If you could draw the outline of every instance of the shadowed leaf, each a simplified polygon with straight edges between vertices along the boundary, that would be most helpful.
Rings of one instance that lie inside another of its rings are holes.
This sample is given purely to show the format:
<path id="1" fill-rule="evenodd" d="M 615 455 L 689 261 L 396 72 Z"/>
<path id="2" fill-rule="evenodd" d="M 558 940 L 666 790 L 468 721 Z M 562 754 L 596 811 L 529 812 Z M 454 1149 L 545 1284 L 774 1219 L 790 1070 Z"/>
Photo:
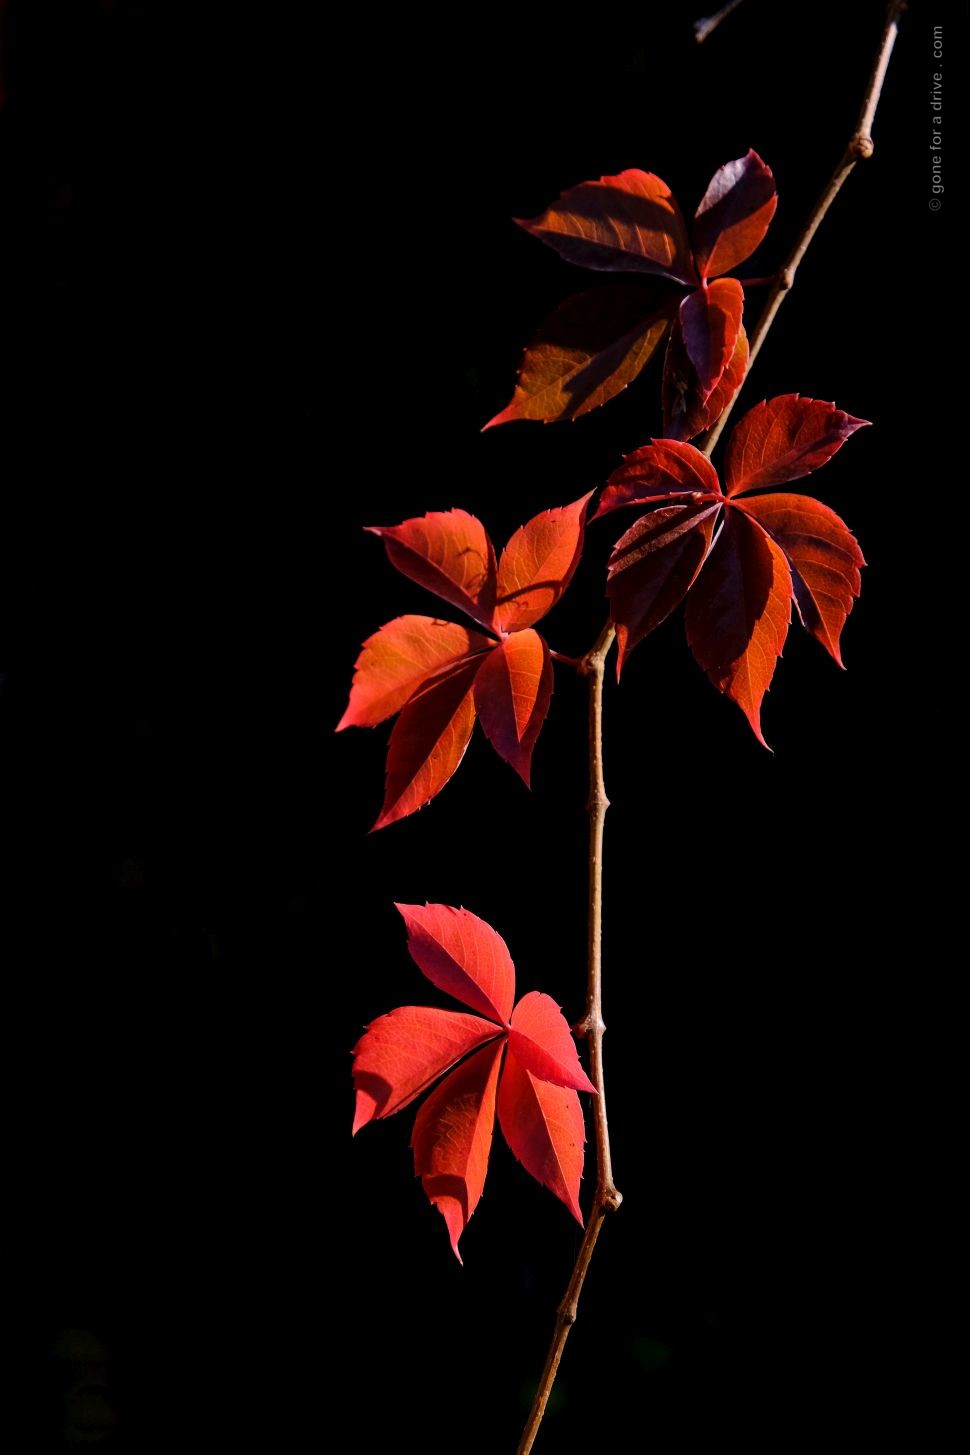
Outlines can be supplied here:
<path id="1" fill-rule="evenodd" d="M 658 176 L 631 168 L 620 174 L 586 182 L 567 190 L 542 215 L 530 220 L 515 219 L 519 225 L 571 262 L 595 270 L 659 273 L 689 284 L 696 282 L 685 222 L 671 191 Z"/>
<path id="2" fill-rule="evenodd" d="M 430 681 L 406 704 L 392 731 L 388 750 L 384 804 L 374 827 L 379 829 L 418 810 L 441 790 L 456 770 L 466 749 L 475 722 L 475 711 L 472 687 L 482 659 L 474 658 L 449 669 Z"/>
<path id="3" fill-rule="evenodd" d="M 685 350 L 696 377 L 699 401 L 703 403 L 715 388 L 733 357 L 740 332 L 744 297 L 741 285 L 734 279 L 719 279 L 705 288 L 694 290 L 684 299 L 679 309 L 679 322 Z"/>
<path id="4" fill-rule="evenodd" d="M 514 768 L 526 785 L 530 786 L 531 760 L 534 747 L 549 708 L 553 689 L 553 669 L 548 647 L 535 631 L 528 629 L 510 636 L 487 657 L 474 683 L 475 704 L 482 727 L 497 753 Z"/>
<path id="5" fill-rule="evenodd" d="M 717 503 L 663 506 L 642 517 L 617 542 L 609 561 L 607 590 L 618 641 L 617 677 L 619 678 L 631 650 L 676 608 L 693 583 L 710 547 L 714 524 L 719 507 Z"/>
<path id="6" fill-rule="evenodd" d="M 839 665 L 843 666 L 840 648 L 841 631 L 861 587 L 860 569 L 865 563 L 861 550 L 845 523 L 827 506 L 811 498 L 796 494 L 770 494 L 743 501 L 743 509 L 760 522 L 784 552 L 792 569 L 793 590 L 802 623 L 821 643 Z"/>
<path id="7" fill-rule="evenodd" d="M 485 429 L 514 420 L 553 421 L 579 417 L 617 395 L 637 376 L 664 338 L 670 323 L 670 305 L 658 309 L 657 300 L 640 287 L 619 284 L 606 286 L 567 299 L 547 318 L 525 351 L 512 401 L 486 424 Z"/>
<path id="8" fill-rule="evenodd" d="M 725 164 L 715 173 L 697 210 L 693 230 L 696 265 L 701 278 L 716 277 L 732 269 L 751 255 L 765 236 L 777 204 L 775 184 L 771 171 L 752 149 L 745 156 Z"/>
<path id="9" fill-rule="evenodd" d="M 742 709 L 759 741 L 767 748 L 760 724 L 760 705 L 770 683 L 787 634 L 790 619 L 791 575 L 782 550 L 767 538 L 763 530 L 739 510 L 732 510 L 688 597 L 685 619 L 688 641 L 696 659 L 717 689 L 731 698 Z"/>

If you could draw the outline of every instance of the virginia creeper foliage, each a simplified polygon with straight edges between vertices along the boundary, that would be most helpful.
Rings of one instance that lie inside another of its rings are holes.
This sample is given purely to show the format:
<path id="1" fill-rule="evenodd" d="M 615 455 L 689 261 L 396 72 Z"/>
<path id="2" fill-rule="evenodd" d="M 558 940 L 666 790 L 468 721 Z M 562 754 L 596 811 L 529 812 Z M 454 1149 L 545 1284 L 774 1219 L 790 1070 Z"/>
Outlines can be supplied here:
<path id="1" fill-rule="evenodd" d="M 461 1262 L 458 1242 L 480 1198 L 486 1178 L 495 1114 L 509 1147 L 528 1172 L 562 1200 L 582 1226 L 578 1195 L 584 1157 L 584 1122 L 577 1091 L 596 1092 L 580 1064 L 570 1029 L 555 1002 L 547 995 L 530 991 L 515 1004 L 515 969 L 505 942 L 492 927 L 467 910 L 440 904 L 397 905 L 408 931 L 408 951 L 424 975 L 436 986 L 477 1014 L 406 1005 L 380 1017 L 367 1028 L 354 1051 L 356 1106 L 353 1130 L 402 1109 L 444 1076 L 417 1114 L 411 1144 L 424 1191 L 445 1220 L 452 1248 Z"/>
<path id="2" fill-rule="evenodd" d="M 618 394 L 638 373 L 667 337 L 663 384 L 664 436 L 686 440 L 711 425 L 734 395 L 744 375 L 748 349 L 742 323 L 744 295 L 740 281 L 722 276 L 749 257 L 763 240 L 778 201 L 772 172 L 753 150 L 717 169 L 695 213 L 692 235 L 667 184 L 654 174 L 632 169 L 569 189 L 539 217 L 517 223 L 568 261 L 593 270 L 651 275 L 662 282 L 652 288 L 615 284 L 569 298 L 546 320 L 525 352 L 512 401 L 485 428 L 518 419 L 550 421 L 578 417 Z"/>
<path id="3" fill-rule="evenodd" d="M 619 646 L 618 676 L 631 650 L 687 596 L 686 632 L 693 655 L 716 687 L 739 705 L 763 745 L 759 711 L 787 635 L 792 598 L 804 624 L 841 667 L 840 633 L 860 588 L 861 550 L 845 523 L 827 506 L 800 494 L 750 495 L 754 491 L 797 480 L 823 465 L 855 431 L 868 423 L 820 401 L 787 394 L 757 405 L 738 423 L 728 443 L 724 492 L 710 459 L 688 443 L 659 439 L 633 452 L 610 478 L 595 515 L 638 504 L 657 507 L 642 517 L 616 542 L 608 565 L 608 589 Z"/>
<path id="4" fill-rule="evenodd" d="M 373 726 L 400 712 L 389 743 L 384 804 L 374 828 L 382 827 L 417 810 L 438 793 L 459 766 L 477 717 L 495 750 L 529 786 L 533 750 L 549 708 L 553 687 L 552 661 L 546 641 L 532 628 L 560 599 L 574 573 L 582 552 L 586 508 L 592 492 L 569 505 L 539 514 L 513 534 L 496 565 L 496 553 L 481 521 L 461 510 L 433 513 L 390 527 L 369 528 L 383 540 L 390 562 L 403 574 L 464 612 L 482 631 L 430 617 L 407 615 L 389 622 L 366 641 L 357 662 L 349 704 L 338 726 Z"/>

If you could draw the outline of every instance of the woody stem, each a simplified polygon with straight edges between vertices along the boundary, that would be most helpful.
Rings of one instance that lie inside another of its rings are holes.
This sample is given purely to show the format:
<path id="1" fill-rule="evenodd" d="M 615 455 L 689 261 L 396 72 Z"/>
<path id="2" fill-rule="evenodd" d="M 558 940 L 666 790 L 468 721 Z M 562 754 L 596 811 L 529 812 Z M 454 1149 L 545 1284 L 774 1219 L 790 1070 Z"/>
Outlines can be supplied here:
<path id="1" fill-rule="evenodd" d="M 597 1176 L 593 1205 L 564 1297 L 558 1308 L 554 1330 L 530 1414 L 517 1449 L 517 1455 L 529 1455 L 546 1409 L 568 1335 L 577 1317 L 579 1299 L 592 1255 L 607 1215 L 618 1208 L 623 1198 L 613 1180 L 603 1067 L 602 964 L 603 848 L 605 817 L 610 803 L 606 795 L 603 765 L 603 694 L 605 665 L 615 634 L 611 624 L 605 627 L 593 648 L 580 660 L 579 669 L 587 678 L 589 687 L 589 794 L 587 806 L 589 814 L 587 999 L 584 1017 L 575 1029 L 577 1035 L 585 1036 L 588 1045 L 591 1078 L 598 1092 L 594 1105 Z"/>

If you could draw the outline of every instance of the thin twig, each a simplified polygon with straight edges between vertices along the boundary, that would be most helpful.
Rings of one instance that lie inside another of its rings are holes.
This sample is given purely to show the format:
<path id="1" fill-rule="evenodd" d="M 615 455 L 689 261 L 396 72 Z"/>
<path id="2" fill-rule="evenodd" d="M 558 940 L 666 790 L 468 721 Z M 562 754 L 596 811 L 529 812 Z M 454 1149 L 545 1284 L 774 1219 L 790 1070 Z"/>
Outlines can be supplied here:
<path id="1" fill-rule="evenodd" d="M 857 123 L 843 156 L 824 189 L 800 236 L 777 276 L 750 340 L 746 379 L 784 298 L 793 286 L 797 269 L 820 224 L 856 163 L 873 156 L 874 148 L 871 130 L 897 33 L 899 16 L 906 7 L 905 0 L 890 0 L 887 10 L 880 42 Z M 740 393 L 740 388 L 717 421 L 703 438 L 702 451 L 709 456 L 724 428 Z"/>
<path id="2" fill-rule="evenodd" d="M 587 805 L 590 819 L 589 862 L 587 995 L 585 1016 L 574 1030 L 588 1042 L 591 1078 L 598 1092 L 594 1106 L 597 1174 L 593 1205 L 567 1289 L 558 1309 L 555 1327 L 532 1407 L 516 1455 L 529 1455 L 544 1414 L 569 1332 L 576 1319 L 579 1299 L 589 1264 L 605 1218 L 621 1204 L 622 1196 L 613 1182 L 603 1067 L 602 964 L 603 844 L 605 818 L 609 803 L 606 795 L 603 765 L 603 690 L 606 659 L 614 639 L 614 628 L 607 624 L 593 648 L 579 664 L 589 683 L 589 797 Z"/>
<path id="3" fill-rule="evenodd" d="M 702 18 L 694 22 L 693 29 L 695 39 L 698 44 L 702 44 L 718 26 L 724 20 L 741 4 L 741 0 L 731 0 L 712 16 Z"/>

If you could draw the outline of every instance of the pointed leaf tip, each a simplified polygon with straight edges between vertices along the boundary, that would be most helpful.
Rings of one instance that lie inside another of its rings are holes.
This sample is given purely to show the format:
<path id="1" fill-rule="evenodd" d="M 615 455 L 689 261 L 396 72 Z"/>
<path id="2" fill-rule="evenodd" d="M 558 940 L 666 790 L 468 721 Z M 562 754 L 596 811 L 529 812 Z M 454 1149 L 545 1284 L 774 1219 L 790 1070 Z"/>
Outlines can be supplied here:
<path id="1" fill-rule="evenodd" d="M 728 446 L 724 473 L 727 496 L 734 496 L 768 486 L 792 482 L 820 468 L 836 453 L 850 436 L 869 422 L 851 416 L 827 402 L 790 394 L 763 401 L 745 414 L 732 433 Z"/>

